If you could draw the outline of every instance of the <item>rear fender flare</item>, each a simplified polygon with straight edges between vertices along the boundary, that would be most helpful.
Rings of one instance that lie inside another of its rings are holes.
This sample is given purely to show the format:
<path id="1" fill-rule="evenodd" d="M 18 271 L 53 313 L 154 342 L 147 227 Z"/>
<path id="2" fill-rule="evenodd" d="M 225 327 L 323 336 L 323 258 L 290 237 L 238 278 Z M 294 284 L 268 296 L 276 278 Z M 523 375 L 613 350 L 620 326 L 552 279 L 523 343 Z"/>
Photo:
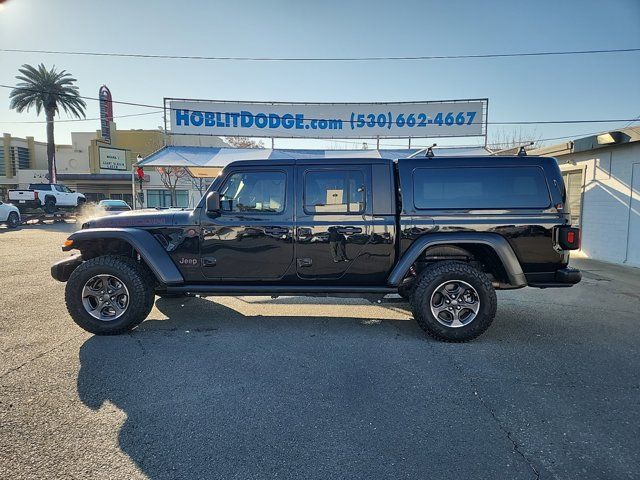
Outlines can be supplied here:
<path id="1" fill-rule="evenodd" d="M 489 246 L 495 251 L 502 263 L 508 276 L 510 285 L 517 288 L 527 286 L 526 278 L 519 262 L 512 248 L 506 239 L 498 234 L 486 233 L 454 232 L 456 233 L 439 233 L 427 234 L 415 240 L 396 265 L 389 276 L 387 281 L 389 285 L 394 287 L 399 286 L 411 267 L 423 252 L 428 248 L 436 245 L 451 244 L 480 244 Z"/>
<path id="2" fill-rule="evenodd" d="M 73 248 L 82 243 L 98 240 L 111 239 L 119 239 L 128 243 L 136 250 L 155 275 L 160 282 L 166 285 L 178 285 L 184 283 L 184 279 L 180 272 L 166 251 L 154 237 L 148 232 L 144 230 L 132 228 L 97 228 L 81 230 L 72 234 L 68 239 L 73 241 Z"/>

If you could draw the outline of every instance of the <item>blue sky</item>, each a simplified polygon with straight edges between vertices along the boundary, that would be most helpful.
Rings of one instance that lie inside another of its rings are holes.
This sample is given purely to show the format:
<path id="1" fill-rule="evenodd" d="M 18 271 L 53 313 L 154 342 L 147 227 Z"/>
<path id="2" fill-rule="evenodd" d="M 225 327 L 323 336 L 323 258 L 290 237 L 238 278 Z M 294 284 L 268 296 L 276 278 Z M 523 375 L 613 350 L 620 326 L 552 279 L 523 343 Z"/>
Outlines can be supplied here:
<path id="1" fill-rule="evenodd" d="M 0 11 L 0 45 L 4 48 L 95 51 L 210 56 L 400 56 L 499 53 L 640 47 L 640 0 L 586 1 L 393 1 L 233 1 L 155 0 L 151 2 L 120 0 L 101 2 L 81 0 L 9 0 Z M 75 74 L 82 95 L 97 96 L 99 85 L 108 84 L 116 100 L 161 105 L 163 97 L 288 101 L 402 101 L 489 97 L 489 121 L 566 119 L 623 118 L 640 116 L 640 53 L 553 57 L 350 63 L 267 63 L 109 58 L 9 53 L 0 53 L 0 83 L 14 85 L 18 67 L 24 63 L 55 65 Z M 9 110 L 8 90 L 0 88 L 0 131 L 45 139 L 44 124 L 6 123 L 39 120 L 34 113 L 20 115 Z M 573 125 L 522 127 L 522 131 L 541 138 L 587 133 L 623 125 Z M 70 132 L 99 129 L 98 121 L 56 124 L 56 142 L 70 143 Z M 119 128 L 155 128 L 163 122 L 160 114 L 116 120 Z M 138 107 L 114 105 L 115 116 L 148 111 Z M 98 117 L 97 102 L 88 102 L 87 117 Z M 489 127 L 490 138 L 500 130 L 507 134 L 518 127 Z M 278 140 L 277 146 L 303 146 L 302 142 Z M 319 142 L 313 146 L 347 146 L 332 142 Z M 438 140 L 439 145 L 454 144 L 453 140 Z"/>

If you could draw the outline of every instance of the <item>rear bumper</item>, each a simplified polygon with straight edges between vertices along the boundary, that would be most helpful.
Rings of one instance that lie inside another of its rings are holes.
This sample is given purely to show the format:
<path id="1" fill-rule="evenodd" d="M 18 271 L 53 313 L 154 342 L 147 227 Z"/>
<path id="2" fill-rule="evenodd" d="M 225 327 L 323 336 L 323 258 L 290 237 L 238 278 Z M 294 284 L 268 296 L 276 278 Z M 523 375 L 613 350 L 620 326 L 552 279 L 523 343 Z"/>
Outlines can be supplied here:
<path id="1" fill-rule="evenodd" d="M 570 287 L 580 282 L 582 277 L 580 270 L 571 268 L 564 268 L 551 273 L 539 274 L 533 274 L 527 275 L 528 286 L 538 288 L 551 288 Z"/>
<path id="2" fill-rule="evenodd" d="M 10 200 L 11 203 L 15 206 L 19 208 L 39 208 L 41 205 L 40 201 L 38 199 L 34 200 Z"/>
<path id="3" fill-rule="evenodd" d="M 51 267 L 51 276 L 56 280 L 62 282 L 66 282 L 69 278 L 72 273 L 82 262 L 81 254 L 79 253 L 70 257 L 55 263 Z"/>

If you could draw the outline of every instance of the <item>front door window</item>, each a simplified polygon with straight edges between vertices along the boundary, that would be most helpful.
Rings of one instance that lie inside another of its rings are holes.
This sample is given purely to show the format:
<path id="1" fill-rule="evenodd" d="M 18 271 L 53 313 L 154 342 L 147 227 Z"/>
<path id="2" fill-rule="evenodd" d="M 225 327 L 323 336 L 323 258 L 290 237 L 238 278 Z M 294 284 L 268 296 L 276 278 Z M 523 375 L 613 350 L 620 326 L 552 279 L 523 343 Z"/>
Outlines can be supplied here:
<path id="1" fill-rule="evenodd" d="M 286 176 L 284 172 L 239 172 L 231 175 L 227 181 L 221 193 L 221 206 L 223 211 L 232 212 L 277 213 L 281 213 L 284 209 L 285 187 Z"/>

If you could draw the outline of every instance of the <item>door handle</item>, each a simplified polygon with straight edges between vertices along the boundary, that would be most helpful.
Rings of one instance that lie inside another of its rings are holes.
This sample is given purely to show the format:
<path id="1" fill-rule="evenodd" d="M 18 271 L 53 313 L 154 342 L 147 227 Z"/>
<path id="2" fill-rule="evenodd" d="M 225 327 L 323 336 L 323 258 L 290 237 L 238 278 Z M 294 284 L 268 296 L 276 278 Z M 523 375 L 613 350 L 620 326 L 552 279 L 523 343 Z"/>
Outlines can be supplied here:
<path id="1" fill-rule="evenodd" d="M 279 236 L 286 235 L 290 232 L 288 228 L 278 227 L 264 227 L 264 232 L 269 235 L 274 235 Z"/>
<path id="2" fill-rule="evenodd" d="M 362 228 L 358 227 L 340 227 L 335 230 L 339 233 L 347 235 L 358 233 L 362 233 Z"/>
<path id="3" fill-rule="evenodd" d="M 312 229 L 307 227 L 298 227 L 297 229 L 297 233 L 298 239 L 303 240 L 305 240 L 312 236 Z"/>

